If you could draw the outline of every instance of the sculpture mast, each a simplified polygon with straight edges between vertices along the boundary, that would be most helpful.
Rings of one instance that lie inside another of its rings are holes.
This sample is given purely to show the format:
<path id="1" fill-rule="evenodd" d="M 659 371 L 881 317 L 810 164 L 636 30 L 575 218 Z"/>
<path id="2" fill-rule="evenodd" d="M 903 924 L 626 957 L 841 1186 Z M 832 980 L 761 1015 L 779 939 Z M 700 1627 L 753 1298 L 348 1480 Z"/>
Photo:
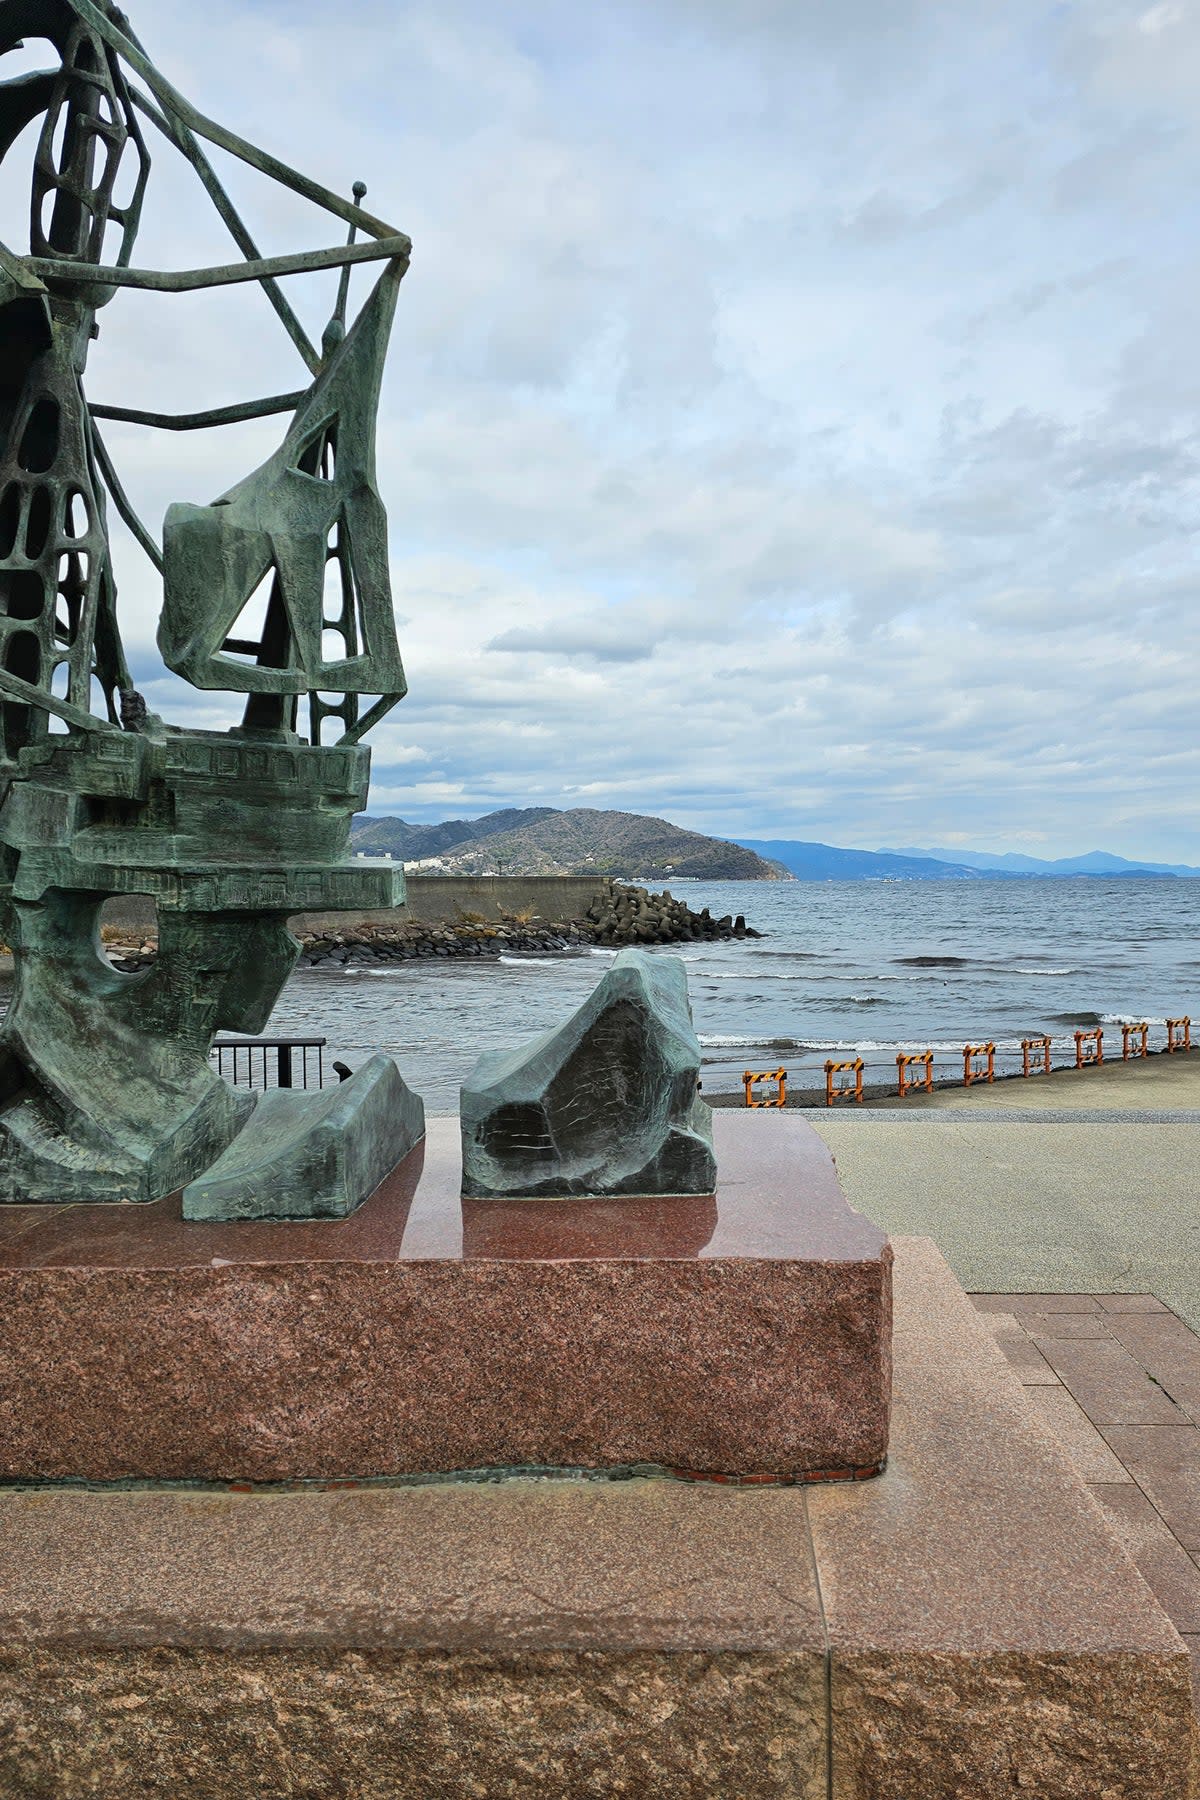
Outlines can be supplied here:
<path id="1" fill-rule="evenodd" d="M 381 372 L 409 239 L 347 200 L 201 114 L 155 69 L 121 13 L 106 0 L 0 0 L 0 54 L 43 39 L 51 66 L 0 84 L 0 156 L 39 118 L 28 254 L 0 247 L 0 933 L 14 950 L 14 994 L 0 1029 L 0 1202 L 153 1200 L 195 1181 L 236 1142 L 240 1173 L 220 1185 L 234 1216 L 266 1204 L 259 1163 L 273 1138 L 250 1098 L 225 1084 L 208 1059 L 215 1031 L 262 1031 L 300 949 L 287 921 L 306 911 L 392 907 L 403 902 L 403 870 L 348 856 L 351 817 L 366 804 L 370 758 L 362 735 L 406 691 L 391 603 L 384 508 L 376 487 L 374 441 Z M 83 378 L 98 311 L 123 286 L 167 295 L 238 282 L 259 283 L 306 367 L 296 391 L 179 416 L 84 400 Z M 276 453 L 208 505 L 171 505 L 160 544 L 130 505 L 100 434 L 107 418 L 172 432 L 290 413 Z M 243 695 L 243 722 L 227 731 L 192 730 L 156 718 L 133 689 L 117 625 L 105 503 L 112 503 L 164 579 L 158 641 L 166 664 L 195 686 Z M 131 262 L 150 165 L 140 121 L 146 120 L 189 162 L 234 239 L 239 257 L 219 266 L 166 272 Z M 264 258 L 208 161 L 206 140 L 347 223 L 349 243 Z M 96 934 L 106 898 L 150 895 L 158 909 L 158 958 L 144 978 L 118 974 L 100 953 Z M 373 1124 L 373 1080 L 341 1102 L 336 1145 L 361 1200 L 385 1173 Z M 340 270 L 334 314 L 319 347 L 310 342 L 280 286 L 286 276 Z M 366 260 L 384 264 L 366 301 L 347 326 L 348 270 Z M 322 1155 L 296 1150 L 307 1169 Z"/>
<path id="2" fill-rule="evenodd" d="M 0 765 L 12 768 L 21 749 L 47 737 L 54 717 L 70 731 L 137 728 L 146 709 L 133 689 L 120 640 L 105 512 L 105 491 L 165 579 L 162 648 L 169 665 L 199 685 L 248 693 L 244 727 L 273 734 L 295 732 L 298 695 L 309 695 L 308 735 L 315 744 L 327 719 L 352 743 L 406 691 L 392 619 L 383 510 L 374 486 L 374 413 L 397 283 L 407 266 L 410 240 L 361 209 L 362 184 L 349 202 L 197 112 L 155 69 L 120 11 L 103 0 L 0 0 L 0 56 L 33 38 L 48 38 L 59 66 L 0 84 L 0 156 L 30 120 L 44 114 L 32 178 L 30 254 L 0 248 Z M 83 376 L 98 309 L 122 286 L 169 293 L 250 280 L 259 281 L 313 377 L 309 388 L 200 413 L 174 416 L 84 401 Z M 202 428 L 296 409 L 281 452 L 217 504 L 234 511 L 177 508 L 187 550 L 172 555 L 172 519 L 161 549 L 128 502 L 95 421 L 112 418 L 173 430 Z M 244 258 L 215 268 L 169 272 L 130 266 L 150 167 L 139 111 L 190 161 Z M 203 137 L 350 223 L 346 245 L 263 259 L 200 146 Z M 250 560 L 260 562 L 222 632 L 208 618 L 228 611 L 230 589 L 198 591 L 193 578 L 204 510 L 210 526 L 200 560 L 227 551 L 240 515 L 256 504 L 272 514 L 273 526 Z M 311 344 L 279 287 L 280 276 L 340 267 L 337 303 L 320 349 Z M 344 330 L 350 265 L 381 259 L 389 265 L 358 320 Z M 252 642 L 236 630 L 238 616 L 264 578 L 270 580 L 265 619 Z M 322 504 L 306 503 L 293 474 L 325 484 Z M 136 163 L 128 201 L 114 202 L 123 162 Z M 361 717 L 359 695 L 378 697 Z M 340 590 L 327 614 L 325 594 Z"/>
<path id="3" fill-rule="evenodd" d="M 94 679 L 109 723 L 118 724 L 117 695 L 130 707 L 132 689 L 120 642 L 96 436 L 83 398 L 82 380 L 98 308 L 113 291 L 89 278 L 115 233 L 117 264 L 127 265 L 135 241 L 149 161 L 116 56 L 68 5 L 50 5 L 10 4 L 0 9 L 0 51 L 8 52 L 39 27 L 61 56 L 58 70 L 24 76 L 0 86 L 0 150 L 6 151 L 29 120 L 44 114 L 33 169 L 30 223 L 31 257 L 52 259 L 78 276 L 47 287 L 26 259 L 0 252 L 0 342 L 3 346 L 0 437 L 0 652 L 3 762 L 11 767 L 21 748 L 46 736 L 50 711 L 21 697 L 21 685 L 64 702 L 59 717 L 90 713 Z M 118 207 L 112 199 L 122 163 L 131 156 L 137 164 L 130 200 Z"/>

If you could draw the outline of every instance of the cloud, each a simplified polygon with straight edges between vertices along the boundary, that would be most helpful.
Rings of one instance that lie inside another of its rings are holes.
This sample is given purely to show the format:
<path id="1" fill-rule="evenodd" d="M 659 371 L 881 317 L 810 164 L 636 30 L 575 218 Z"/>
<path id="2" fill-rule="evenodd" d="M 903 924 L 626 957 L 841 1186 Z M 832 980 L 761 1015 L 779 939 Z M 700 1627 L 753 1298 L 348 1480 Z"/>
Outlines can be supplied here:
<path id="1" fill-rule="evenodd" d="M 627 621 L 613 621 L 608 628 L 581 620 L 558 628 L 513 627 L 484 644 L 485 650 L 516 653 L 525 656 L 588 657 L 611 662 L 632 662 L 646 659 L 653 651 L 653 642 L 639 641 L 632 635 Z"/>
<path id="2" fill-rule="evenodd" d="M 379 465 L 410 696 L 375 735 L 373 807 L 423 819 L 511 804 L 619 804 L 718 832 L 878 842 L 1037 841 L 1051 855 L 1093 846 L 1182 860 L 1197 782 L 1188 724 L 1197 681 L 1198 368 L 1194 340 L 1198 27 L 1191 7 L 1106 0 L 1082 10 L 1023 0 L 1002 8 L 805 0 L 618 0 L 603 8 L 455 0 L 401 7 L 365 0 L 332 23 L 316 0 L 212 0 L 202 24 L 184 0 L 162 0 L 137 26 L 161 66 L 200 106 L 342 192 L 363 177 L 373 208 L 413 236 L 380 419 Z M 183 297 L 120 295 L 104 310 L 87 380 L 94 397 L 181 410 L 298 386 L 299 360 L 256 290 Z M 156 530 L 171 499 L 211 499 L 271 452 L 279 420 L 214 433 L 164 437 L 113 425 L 105 433 L 139 510 Z M 158 142 L 137 262 L 170 268 L 224 260 L 229 240 L 181 158 Z M 215 730 L 239 717 L 234 697 L 196 694 L 163 673 L 153 646 L 158 581 L 124 531 L 114 528 L 122 612 L 138 677 L 156 709 Z M 343 228 L 216 152 L 213 158 L 265 250 L 335 242 Z M 335 283 L 288 284 L 308 330 L 319 338 Z M 0 177 L 0 209 L 20 221 L 26 207 L 10 160 Z"/>

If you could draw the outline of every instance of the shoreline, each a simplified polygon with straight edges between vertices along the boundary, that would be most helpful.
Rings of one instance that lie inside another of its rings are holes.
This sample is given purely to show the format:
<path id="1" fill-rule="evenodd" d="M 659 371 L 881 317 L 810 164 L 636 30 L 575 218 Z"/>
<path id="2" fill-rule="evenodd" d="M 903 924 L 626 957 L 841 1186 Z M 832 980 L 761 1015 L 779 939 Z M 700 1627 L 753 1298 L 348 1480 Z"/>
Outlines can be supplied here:
<path id="1" fill-rule="evenodd" d="M 463 911 L 453 919 L 371 921 L 368 917 L 340 927 L 294 932 L 302 947 L 295 968 L 349 967 L 438 958 L 497 958 L 506 952 L 542 956 L 597 947 L 616 949 L 751 939 L 762 937 L 740 914 L 713 919 L 707 906 L 698 914 L 667 890 L 655 895 L 641 888 L 615 886 L 598 896 L 581 917 L 547 921 L 530 908 L 488 919 L 482 912 Z M 152 966 L 157 953 L 157 932 L 105 925 L 100 936 L 111 964 L 123 973 L 133 974 Z"/>

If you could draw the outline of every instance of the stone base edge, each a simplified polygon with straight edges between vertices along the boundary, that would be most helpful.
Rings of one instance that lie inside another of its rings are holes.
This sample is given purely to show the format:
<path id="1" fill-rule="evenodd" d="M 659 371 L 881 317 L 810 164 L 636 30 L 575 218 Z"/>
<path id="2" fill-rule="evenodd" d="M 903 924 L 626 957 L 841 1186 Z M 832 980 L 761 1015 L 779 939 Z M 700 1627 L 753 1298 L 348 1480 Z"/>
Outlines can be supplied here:
<path id="1" fill-rule="evenodd" d="M 0 1648 L 0 1793 L 79 1800 L 103 1792 L 216 1800 L 352 1794 L 356 1800 L 440 1800 L 629 1793 L 655 1800 L 883 1800 L 1004 1800 L 1025 1792 L 1047 1800 L 1188 1800 L 1198 1792 L 1180 1722 L 1190 1704 L 1187 1659 L 1165 1655 L 912 1656 L 721 1650 L 532 1652 L 341 1650 L 328 1647 L 104 1647 L 55 1644 Z"/>
<path id="2" fill-rule="evenodd" d="M 825 1672 L 821 1655 L 698 1651 L 688 1653 L 571 1651 L 522 1654 L 253 1649 L 17 1648 L 0 1648 L 0 1793 L 58 1800 L 91 1800 L 98 1794 L 221 1800 L 353 1796 L 353 1800 L 527 1800 L 527 1796 L 636 1795 L 642 1800 L 742 1796 L 747 1800 L 825 1800 Z"/>
<path id="3" fill-rule="evenodd" d="M 651 1464 L 630 1464 L 605 1467 L 542 1465 L 499 1466 L 378 1476 L 294 1478 L 276 1481 L 180 1479 L 167 1481 L 137 1476 L 110 1480 L 77 1477 L 0 1479 L 0 1492 L 34 1492 L 77 1491 L 97 1493 L 212 1493 L 257 1494 L 324 1493 L 400 1489 L 423 1486 L 492 1485 L 513 1481 L 620 1482 L 647 1479 L 747 1488 L 761 1487 L 792 1488 L 827 1483 L 872 1481 L 887 1470 L 887 1457 L 881 1461 L 861 1466 L 821 1469 L 793 1473 L 702 1471 Z"/>
<path id="4" fill-rule="evenodd" d="M 1200 1758 L 1192 1712 L 1190 1662 L 1185 1653 L 1014 1651 L 981 1655 L 923 1651 L 835 1650 L 830 1663 L 830 1723 L 832 1754 L 831 1800 L 1009 1800 L 1013 1794 L 1036 1796 L 1038 1800 L 1169 1800 L 1193 1800 L 1200 1791 Z"/>

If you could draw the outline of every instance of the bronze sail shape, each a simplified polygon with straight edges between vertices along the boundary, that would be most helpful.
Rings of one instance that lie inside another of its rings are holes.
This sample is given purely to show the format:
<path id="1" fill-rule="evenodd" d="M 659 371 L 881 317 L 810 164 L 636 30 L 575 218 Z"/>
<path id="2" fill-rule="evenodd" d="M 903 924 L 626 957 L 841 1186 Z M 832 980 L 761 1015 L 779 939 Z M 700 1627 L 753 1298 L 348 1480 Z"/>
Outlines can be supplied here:
<path id="1" fill-rule="evenodd" d="M 407 691 L 392 614 L 385 511 L 376 486 L 374 436 L 381 375 L 401 268 L 393 262 L 385 270 L 355 321 L 305 395 L 279 448 L 266 462 L 209 506 L 174 504 L 168 509 L 164 530 L 164 598 L 157 643 L 167 665 L 198 687 L 248 693 L 247 727 L 294 729 L 297 696 L 305 694 L 401 696 Z M 264 615 L 247 637 L 237 626 L 242 613 L 267 582 L 270 589 Z M 353 714 L 325 704 L 321 713 L 338 712 L 351 727 Z M 273 699 L 274 705 L 255 705 L 258 696 Z"/>

